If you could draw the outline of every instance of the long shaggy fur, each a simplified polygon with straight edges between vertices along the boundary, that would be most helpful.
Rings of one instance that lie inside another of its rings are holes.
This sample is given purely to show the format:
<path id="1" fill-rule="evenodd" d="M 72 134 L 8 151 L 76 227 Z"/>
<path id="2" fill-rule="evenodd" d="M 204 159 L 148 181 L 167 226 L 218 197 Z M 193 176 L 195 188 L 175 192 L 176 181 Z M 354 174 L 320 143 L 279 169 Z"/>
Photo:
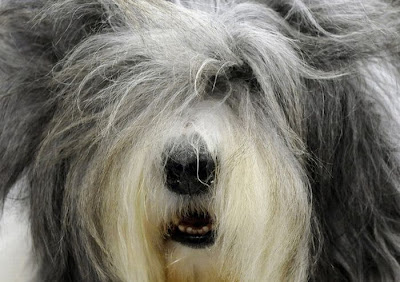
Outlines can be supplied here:
<path id="1" fill-rule="evenodd" d="M 89 1 L 73 0 L 54 1 L 37 0 L 33 1 L 3 1 L 0 11 L 0 199 L 4 201 L 15 183 L 23 177 L 27 182 L 31 227 L 36 255 L 40 258 L 40 281 L 400 281 L 400 183 L 398 122 L 400 55 L 400 2 L 396 0 L 265 0 L 261 1 L 207 0 L 93 0 Z M 216 181 L 209 194 L 197 198 L 177 196 L 165 189 L 165 157 L 173 153 L 186 143 L 198 151 L 205 147 L 217 164 Z M 214 245 L 204 249 L 192 249 L 170 241 L 164 234 L 172 218 L 193 211 L 206 211 L 213 215 L 217 232 Z"/>

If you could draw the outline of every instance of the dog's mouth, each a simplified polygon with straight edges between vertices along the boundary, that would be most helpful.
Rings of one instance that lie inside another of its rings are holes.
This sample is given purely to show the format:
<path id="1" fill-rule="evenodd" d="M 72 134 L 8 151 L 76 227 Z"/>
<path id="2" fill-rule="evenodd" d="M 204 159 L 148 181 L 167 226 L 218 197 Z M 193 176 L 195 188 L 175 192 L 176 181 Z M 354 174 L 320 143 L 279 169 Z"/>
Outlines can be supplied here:
<path id="1" fill-rule="evenodd" d="M 167 238 L 193 248 L 203 248 L 212 245 L 215 241 L 215 232 L 211 216 L 207 213 L 190 213 L 192 214 L 185 215 L 180 218 L 175 218 L 169 226 L 167 233 Z"/>

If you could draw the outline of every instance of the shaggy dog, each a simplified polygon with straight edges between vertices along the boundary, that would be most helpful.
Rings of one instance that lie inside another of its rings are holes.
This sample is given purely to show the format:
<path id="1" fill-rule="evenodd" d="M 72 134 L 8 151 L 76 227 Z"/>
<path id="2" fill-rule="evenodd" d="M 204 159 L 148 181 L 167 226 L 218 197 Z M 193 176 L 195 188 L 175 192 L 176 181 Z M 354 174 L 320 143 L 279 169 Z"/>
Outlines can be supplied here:
<path id="1" fill-rule="evenodd" d="M 0 13 L 0 196 L 3 202 L 11 188 L 23 180 L 30 213 L 30 222 L 35 254 L 40 262 L 39 281 L 400 281 L 400 178 L 398 136 L 400 126 L 397 122 L 400 73 L 400 2 L 396 0 L 262 0 L 258 1 L 224 0 L 58 0 L 3 1 Z"/>

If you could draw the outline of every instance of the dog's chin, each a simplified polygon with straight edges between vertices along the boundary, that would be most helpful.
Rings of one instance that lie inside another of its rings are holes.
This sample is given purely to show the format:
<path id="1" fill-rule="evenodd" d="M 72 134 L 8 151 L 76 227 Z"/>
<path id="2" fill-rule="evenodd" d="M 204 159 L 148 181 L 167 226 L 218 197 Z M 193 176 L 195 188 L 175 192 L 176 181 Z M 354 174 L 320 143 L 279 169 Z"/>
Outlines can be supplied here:
<path id="1" fill-rule="evenodd" d="M 166 239 L 174 241 L 188 247 L 197 249 L 204 248 L 211 246 L 215 243 L 216 232 L 213 217 L 208 213 L 203 213 L 192 212 L 190 213 L 175 217 L 168 225 L 166 235 Z"/>

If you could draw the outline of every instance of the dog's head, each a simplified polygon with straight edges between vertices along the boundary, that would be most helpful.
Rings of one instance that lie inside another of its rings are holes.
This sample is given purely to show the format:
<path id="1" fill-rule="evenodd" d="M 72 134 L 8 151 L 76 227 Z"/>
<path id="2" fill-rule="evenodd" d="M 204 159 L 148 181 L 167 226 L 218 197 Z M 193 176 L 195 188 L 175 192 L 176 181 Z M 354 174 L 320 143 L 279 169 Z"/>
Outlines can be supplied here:
<path id="1" fill-rule="evenodd" d="M 120 1 L 32 1 L 1 13 L 0 57 L 4 65 L 0 78 L 2 120 L 1 147 L 1 191 L 7 191 L 22 174 L 29 180 L 32 229 L 36 248 L 43 260 L 42 275 L 45 279 L 78 279 L 140 281 L 207 279 L 264 281 L 303 281 L 307 279 L 359 279 L 366 277 L 392 278 L 399 274 L 398 251 L 398 168 L 388 136 L 382 128 L 382 107 L 374 95 L 387 96 L 399 93 L 393 85 L 384 90 L 387 79 L 374 77 L 372 58 L 379 58 L 387 73 L 397 73 L 399 23 L 392 19 L 400 14 L 397 5 L 374 1 L 364 5 L 351 1 L 332 4 L 322 1 L 307 5 L 300 1 L 266 1 L 262 3 L 243 1 Z"/>

